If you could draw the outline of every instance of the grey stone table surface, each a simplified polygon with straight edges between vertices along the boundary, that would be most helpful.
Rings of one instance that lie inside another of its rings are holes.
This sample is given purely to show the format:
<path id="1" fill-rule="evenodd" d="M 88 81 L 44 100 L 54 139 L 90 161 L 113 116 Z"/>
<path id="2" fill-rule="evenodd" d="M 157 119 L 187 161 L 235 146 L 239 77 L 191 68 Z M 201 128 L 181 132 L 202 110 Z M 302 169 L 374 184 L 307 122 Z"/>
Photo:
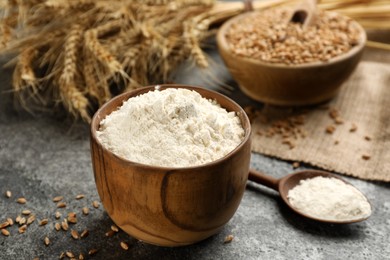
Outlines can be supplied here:
<path id="1" fill-rule="evenodd" d="M 0 259 L 58 259 L 61 253 L 69 250 L 77 256 L 82 252 L 87 258 L 89 249 L 98 249 L 93 258 L 98 259 L 390 259 L 390 184 L 366 181 L 344 177 L 367 195 L 373 206 L 373 214 L 367 221 L 348 225 L 331 225 L 313 222 L 296 215 L 284 205 L 276 192 L 256 184 L 248 183 L 241 205 L 234 216 L 221 232 L 197 244 L 178 248 L 167 248 L 150 245 L 140 242 L 121 231 L 110 237 L 104 236 L 113 223 L 102 207 L 97 208 L 92 207 L 92 202 L 99 199 L 95 186 L 91 164 L 89 142 L 89 129 L 87 124 L 71 122 L 52 115 L 43 115 L 33 116 L 13 108 L 10 88 L 11 70 L 2 68 L 0 75 L 0 224 L 9 217 L 14 219 L 25 209 L 31 210 L 37 219 L 29 226 L 24 234 L 19 234 L 17 225 L 9 227 L 10 237 L 0 235 Z M 256 154 L 252 154 L 251 166 L 275 177 L 281 177 L 293 171 L 291 163 Z M 89 229 L 89 236 L 79 240 L 72 239 L 70 232 L 56 231 L 53 225 L 58 222 L 53 214 L 58 210 L 64 218 L 69 211 L 77 212 L 78 222 L 70 227 L 80 232 L 85 229 Z M 215 85 L 210 78 L 190 66 L 183 66 L 175 77 L 175 82 L 202 85 L 207 87 Z M 233 83 L 215 50 L 211 50 L 210 55 L 214 60 L 213 69 L 220 81 Z M 253 103 L 237 90 L 230 95 L 243 105 Z M 52 199 L 56 196 L 63 196 L 67 204 L 66 208 L 58 209 Z M 23 205 L 16 203 L 16 199 L 23 196 L 27 199 L 27 203 Z M 80 211 L 86 205 L 90 210 L 89 216 L 84 216 Z M 231 243 L 224 244 L 225 237 L 231 234 L 235 237 Z M 129 244 L 129 248 L 126 252 L 120 245 L 121 240 Z M 39 226 L 38 222 L 45 218 L 49 219 L 47 225 Z M 50 246 L 45 246 L 44 239 L 47 235 L 50 239 Z M 86 195 L 83 199 L 75 200 L 75 196 L 82 193 Z M 11 199 L 4 196 L 6 190 L 12 191 Z"/>

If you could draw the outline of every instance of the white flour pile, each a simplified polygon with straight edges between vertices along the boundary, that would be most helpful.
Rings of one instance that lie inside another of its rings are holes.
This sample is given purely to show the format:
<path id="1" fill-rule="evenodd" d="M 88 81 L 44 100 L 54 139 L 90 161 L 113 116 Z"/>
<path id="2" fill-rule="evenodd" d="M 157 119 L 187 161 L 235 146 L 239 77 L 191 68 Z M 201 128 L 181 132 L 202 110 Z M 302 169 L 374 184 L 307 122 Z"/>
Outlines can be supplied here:
<path id="1" fill-rule="evenodd" d="M 295 187 L 288 192 L 288 199 L 292 206 L 298 210 L 311 216 L 326 220 L 353 220 L 368 217 L 371 213 L 371 206 L 363 194 L 351 185 L 349 185 L 338 179 L 334 178 L 328 178 L 320 176 L 317 177 L 300 181 L 299 185 Z"/>
<path id="2" fill-rule="evenodd" d="M 165 90 L 155 90 L 129 99 L 117 110 L 113 112 L 101 121 L 99 130 L 97 134 L 99 140 L 105 147 L 121 157 L 136 162 L 151 165 L 169 167 L 184 167 L 200 165 L 220 159 L 238 146 L 244 138 L 244 130 L 235 112 L 228 112 L 214 101 L 204 98 L 196 92 L 185 89 L 169 88 Z"/>

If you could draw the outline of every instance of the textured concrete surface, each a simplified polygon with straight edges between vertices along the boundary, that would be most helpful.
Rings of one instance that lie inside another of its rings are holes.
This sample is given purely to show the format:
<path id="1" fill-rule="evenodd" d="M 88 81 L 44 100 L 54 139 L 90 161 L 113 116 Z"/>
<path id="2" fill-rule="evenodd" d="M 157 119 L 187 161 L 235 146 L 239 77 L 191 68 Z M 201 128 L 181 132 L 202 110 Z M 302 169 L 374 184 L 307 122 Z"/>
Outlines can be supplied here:
<path id="1" fill-rule="evenodd" d="M 0 236 L 0 259 L 58 259 L 61 252 L 70 251 L 77 255 L 81 252 L 85 255 L 92 248 L 99 249 L 94 259 L 390 259 L 390 184 L 369 182 L 351 178 L 345 178 L 360 189 L 372 201 L 373 215 L 367 221 L 348 225 L 330 225 L 313 222 L 296 215 L 284 205 L 276 192 L 256 184 L 249 183 L 240 207 L 232 219 L 219 234 L 195 245 L 178 248 L 166 248 L 149 245 L 136 240 L 121 231 L 110 238 L 105 236 L 112 222 L 101 205 L 97 210 L 91 206 L 92 201 L 99 200 L 95 187 L 90 158 L 88 125 L 81 123 L 74 124 L 55 115 L 39 115 L 35 117 L 23 112 L 19 112 L 13 108 L 10 92 L 10 70 L 2 69 L 0 77 L 0 224 L 8 217 L 15 218 L 24 209 L 30 209 L 38 219 L 28 227 L 24 234 L 19 234 L 16 225 L 9 227 L 10 237 Z M 70 226 L 80 232 L 87 228 L 90 233 L 86 239 L 74 240 L 68 232 L 54 230 L 56 205 L 51 199 L 60 194 L 69 205 L 64 209 L 58 209 L 64 216 L 71 211 L 77 212 L 78 223 Z M 252 159 L 252 166 L 275 177 L 281 177 L 292 171 L 291 163 L 253 154 Z M 176 82 L 211 86 L 211 79 L 197 70 L 185 68 L 178 73 Z M 211 53 L 216 60 L 214 67 L 222 81 L 227 82 L 231 81 L 218 57 Z M 236 90 L 232 97 L 244 105 L 251 102 Z M 16 203 L 16 199 L 22 196 L 26 197 L 28 203 L 21 205 Z M 90 209 L 89 216 L 83 216 L 80 209 L 87 205 Z M 234 235 L 234 240 L 228 244 L 223 244 L 225 237 L 230 234 Z M 120 241 L 125 241 L 130 245 L 127 252 L 120 247 Z M 37 221 L 48 217 L 49 223 L 44 226 L 39 226 Z M 5 190 L 12 190 L 12 197 L 7 199 L 4 195 Z M 80 193 L 86 194 L 85 199 L 75 200 L 75 196 Z M 51 242 L 49 246 L 45 246 L 43 241 L 45 236 L 49 237 Z"/>

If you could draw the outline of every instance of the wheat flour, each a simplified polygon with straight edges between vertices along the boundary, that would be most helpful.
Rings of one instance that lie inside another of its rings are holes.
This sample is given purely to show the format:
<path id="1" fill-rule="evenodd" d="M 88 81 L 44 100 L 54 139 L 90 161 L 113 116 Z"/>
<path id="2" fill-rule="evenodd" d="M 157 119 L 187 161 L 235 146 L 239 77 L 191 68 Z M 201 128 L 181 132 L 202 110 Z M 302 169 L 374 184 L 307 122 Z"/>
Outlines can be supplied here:
<path id="1" fill-rule="evenodd" d="M 328 178 L 319 176 L 309 179 L 300 181 L 300 183 L 288 192 L 288 199 L 292 206 L 298 210 L 311 216 L 326 220 L 353 220 L 368 217 L 371 213 L 371 206 L 363 194 L 353 186 L 335 178 Z"/>
<path id="2" fill-rule="evenodd" d="M 238 117 L 234 112 L 228 112 L 215 101 L 204 98 L 197 92 L 184 89 L 169 88 L 161 91 L 157 89 L 129 99 L 117 110 L 113 112 L 101 121 L 99 130 L 97 134 L 98 138 L 103 145 L 117 155 L 134 162 L 151 165 L 169 167 L 185 167 L 201 165 L 222 158 L 238 146 L 244 138 L 244 130 Z"/>

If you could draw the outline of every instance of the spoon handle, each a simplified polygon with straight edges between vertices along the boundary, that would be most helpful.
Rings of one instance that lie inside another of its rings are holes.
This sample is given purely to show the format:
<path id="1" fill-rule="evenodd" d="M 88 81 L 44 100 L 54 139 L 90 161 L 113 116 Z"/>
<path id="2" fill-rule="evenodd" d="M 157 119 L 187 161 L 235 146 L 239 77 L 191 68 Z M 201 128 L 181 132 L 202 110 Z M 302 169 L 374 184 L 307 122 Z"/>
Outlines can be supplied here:
<path id="1" fill-rule="evenodd" d="M 316 18 L 317 0 L 304 0 L 296 6 L 292 13 L 292 15 L 289 21 L 294 22 L 301 23 L 303 28 L 304 29 L 314 24 Z"/>
<path id="2" fill-rule="evenodd" d="M 260 172 L 253 169 L 250 169 L 248 178 L 249 180 L 259 184 L 265 185 L 266 186 L 277 191 L 279 191 L 278 186 L 279 186 L 279 182 L 280 180 Z"/>

